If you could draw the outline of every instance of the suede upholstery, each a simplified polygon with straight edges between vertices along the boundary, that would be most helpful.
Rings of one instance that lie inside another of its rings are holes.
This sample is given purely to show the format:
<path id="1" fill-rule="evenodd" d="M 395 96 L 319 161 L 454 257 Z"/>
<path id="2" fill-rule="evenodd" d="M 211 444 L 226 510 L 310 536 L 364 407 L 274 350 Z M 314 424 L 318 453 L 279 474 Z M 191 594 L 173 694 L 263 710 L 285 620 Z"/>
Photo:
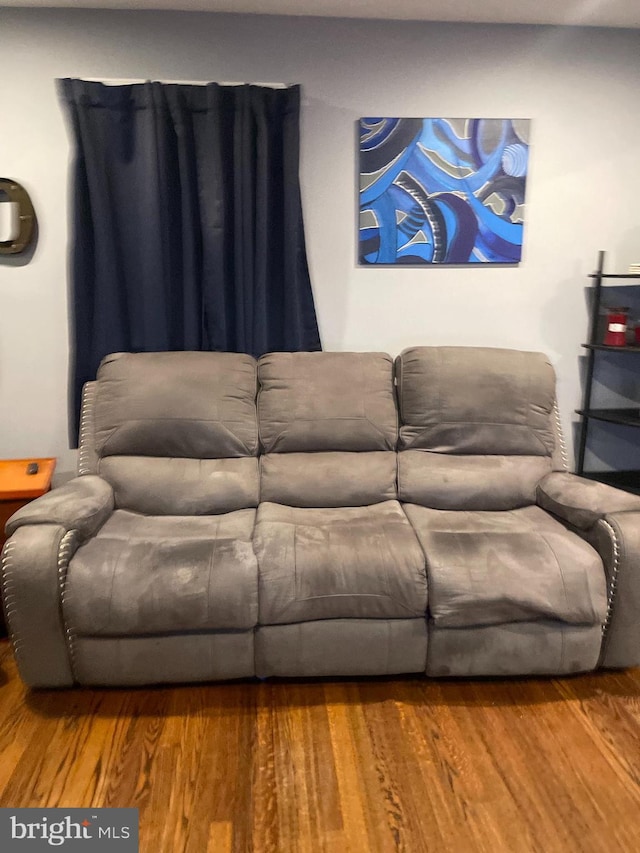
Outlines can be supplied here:
<path id="1" fill-rule="evenodd" d="M 536 456 L 470 455 L 444 454 L 421 450 L 408 450 L 398 453 L 398 497 L 403 502 L 419 504 L 436 509 L 497 511 L 514 509 L 535 503 L 537 486 L 541 478 L 551 471 L 551 461 L 549 457 Z"/>
<path id="2" fill-rule="evenodd" d="M 271 353 L 259 359 L 232 353 L 121 353 L 107 357 L 85 390 L 78 478 L 29 504 L 10 520 L 2 561 L 2 600 L 21 675 L 30 686 L 150 684 L 261 676 L 350 676 L 424 672 L 433 677 L 560 674 L 640 664 L 640 498 L 564 473 L 565 453 L 560 445 L 553 368 L 543 354 L 482 348 L 420 347 L 405 350 L 395 362 L 385 353 Z"/>
<path id="3" fill-rule="evenodd" d="M 424 618 L 404 619 L 329 619 L 259 627 L 256 633 L 256 674 L 262 678 L 273 676 L 306 677 L 333 676 L 389 675 L 401 673 L 419 673 L 425 671 L 427 650 L 427 628 Z"/>
<path id="4" fill-rule="evenodd" d="M 401 416 L 400 449 L 422 449 L 445 453 L 486 454 L 551 456 L 554 449 L 554 437 L 550 419 L 555 399 L 555 374 L 547 358 L 540 353 L 515 352 L 511 350 L 453 347 L 416 347 L 404 351 L 397 359 L 397 376 Z"/>
<path id="5" fill-rule="evenodd" d="M 128 636 L 197 631 L 253 628 L 257 621 L 257 565 L 251 542 L 256 510 L 246 509 L 231 514 L 199 517 L 148 517 L 117 510 L 96 537 L 76 551 L 69 565 L 66 597 L 63 608 L 65 619 L 76 634 L 95 636 Z"/>
<path id="6" fill-rule="evenodd" d="M 112 486 L 117 507 L 152 515 L 201 515 L 225 513 L 258 505 L 260 489 L 257 457 L 210 459 L 167 458 L 135 456 L 112 456 L 99 461 L 99 472 Z"/>
<path id="7" fill-rule="evenodd" d="M 605 624 L 604 640 L 600 660 L 600 666 L 620 668 L 640 664 L 640 540 L 640 512 L 612 512 L 599 521 L 585 534 L 585 538 L 595 547 L 603 559 L 608 583 L 609 607 Z"/>
<path id="8" fill-rule="evenodd" d="M 82 637 L 74 641 L 74 668 L 77 679 L 81 684 L 99 686 L 133 686 L 162 683 L 180 683 L 245 678 L 254 676 L 254 630 L 246 631 L 135 637 Z"/>
<path id="9" fill-rule="evenodd" d="M 26 504 L 11 516 L 6 525 L 6 534 L 10 537 L 18 528 L 29 525 L 55 524 L 63 527 L 65 531 L 75 530 L 79 539 L 84 540 L 93 536 L 110 516 L 114 508 L 113 490 L 107 482 L 95 476 L 76 478 L 60 487 L 47 493 L 37 500 Z"/>
<path id="10" fill-rule="evenodd" d="M 571 624 L 599 625 L 604 621 L 607 604 L 606 585 L 601 560 L 594 549 L 539 508 L 534 506 L 507 512 L 471 512 L 434 510 L 408 503 L 405 510 L 428 557 L 430 612 L 435 627 L 465 627 L 553 619 Z"/>
<path id="11" fill-rule="evenodd" d="M 257 429 L 255 409 L 256 363 L 251 356 L 228 353 L 181 352 L 177 353 L 118 353 L 105 358 L 99 367 L 95 404 L 95 448 L 100 457 L 124 454 L 167 457 L 215 458 L 257 455 Z"/>
<path id="12" fill-rule="evenodd" d="M 258 419 L 263 453 L 261 464 L 261 498 L 253 540 L 259 568 L 259 626 L 257 638 L 257 673 L 278 675 L 385 673 L 422 667 L 426 657 L 426 628 L 416 632 L 415 621 L 423 622 L 428 598 L 424 556 L 397 498 L 396 454 L 398 418 L 392 358 L 382 353 L 273 353 L 259 359 Z M 408 645 L 403 648 L 397 638 L 405 637 Z"/>
<path id="13" fill-rule="evenodd" d="M 537 501 L 541 507 L 576 528 L 587 530 L 607 514 L 628 511 L 640 512 L 640 496 L 622 491 L 608 485 L 566 473 L 554 473 L 541 480 L 537 487 Z"/>
<path id="14" fill-rule="evenodd" d="M 395 453 L 372 451 L 359 453 L 341 452 L 294 453 L 271 453 L 261 456 L 260 464 L 261 500 L 299 507 L 349 507 L 364 506 L 397 498 Z"/>
<path id="15" fill-rule="evenodd" d="M 509 623 L 458 629 L 435 629 L 430 624 L 427 669 L 427 674 L 436 677 L 464 677 L 538 675 L 565 675 L 593 670 L 597 666 L 602 639 L 601 625 L 576 625 L 547 621 Z"/>
<path id="16" fill-rule="evenodd" d="M 400 506 L 395 500 L 363 508 L 319 509 L 301 509 L 266 503 L 260 504 L 253 541 L 260 569 L 259 590 L 261 625 L 339 618 L 409 618 L 425 615 L 427 592 L 424 557 L 415 535 Z"/>
<path id="17" fill-rule="evenodd" d="M 71 686 L 74 682 L 67 631 L 60 609 L 61 587 L 68 558 L 78 542 L 71 541 L 68 549 L 64 547 L 65 539 L 74 537 L 59 524 L 40 523 L 18 527 L 4 546 L 2 554 L 2 595 L 5 620 L 10 632 L 17 664 L 23 681 L 33 687 L 56 687 Z"/>
<path id="18" fill-rule="evenodd" d="M 601 553 L 566 525 L 535 504 L 542 496 L 540 484 L 569 476 L 552 472 L 563 452 L 556 447 L 555 384 L 553 368 L 543 354 L 499 350 L 419 347 L 404 351 L 397 361 L 399 405 L 401 420 L 398 461 L 398 495 L 426 554 L 429 594 L 429 647 L 427 672 L 432 675 L 499 675 L 580 671 L 596 667 L 607 613 L 607 586 Z"/>
<path id="19" fill-rule="evenodd" d="M 393 362 L 389 355 L 381 353 L 275 353 L 264 356 L 259 360 L 258 371 L 260 386 L 258 401 L 260 437 L 264 452 L 372 451 L 395 450 L 398 432 L 398 420 L 393 381 Z"/>

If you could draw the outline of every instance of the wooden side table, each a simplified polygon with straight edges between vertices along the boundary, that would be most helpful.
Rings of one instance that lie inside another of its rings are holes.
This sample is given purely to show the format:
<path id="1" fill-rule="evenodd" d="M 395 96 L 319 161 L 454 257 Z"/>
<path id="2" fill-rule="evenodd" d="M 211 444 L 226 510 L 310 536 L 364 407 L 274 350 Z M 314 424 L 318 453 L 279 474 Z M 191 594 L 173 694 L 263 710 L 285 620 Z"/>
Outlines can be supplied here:
<path id="1" fill-rule="evenodd" d="M 42 495 L 50 489 L 52 476 L 55 468 L 56 460 L 52 458 L 0 460 L 0 551 L 6 540 L 4 529 L 6 523 L 13 513 L 33 499 Z M 0 636 L 4 636 L 6 632 L 3 616 L 0 608 Z M 32 474 L 27 473 L 29 465 L 37 465 L 37 472 Z"/>

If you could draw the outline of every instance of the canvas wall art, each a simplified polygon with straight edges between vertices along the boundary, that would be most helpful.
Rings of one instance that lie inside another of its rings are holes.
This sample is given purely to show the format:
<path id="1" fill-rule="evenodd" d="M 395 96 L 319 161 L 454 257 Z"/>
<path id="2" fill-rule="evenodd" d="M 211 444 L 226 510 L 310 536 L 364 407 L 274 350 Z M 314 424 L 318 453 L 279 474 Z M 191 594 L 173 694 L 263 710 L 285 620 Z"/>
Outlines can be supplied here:
<path id="1" fill-rule="evenodd" d="M 360 122 L 359 165 L 360 176 L 359 259 L 363 265 L 378 264 L 432 265 L 441 264 L 516 264 L 522 259 L 525 192 L 529 155 L 529 119 L 361 118 Z"/>

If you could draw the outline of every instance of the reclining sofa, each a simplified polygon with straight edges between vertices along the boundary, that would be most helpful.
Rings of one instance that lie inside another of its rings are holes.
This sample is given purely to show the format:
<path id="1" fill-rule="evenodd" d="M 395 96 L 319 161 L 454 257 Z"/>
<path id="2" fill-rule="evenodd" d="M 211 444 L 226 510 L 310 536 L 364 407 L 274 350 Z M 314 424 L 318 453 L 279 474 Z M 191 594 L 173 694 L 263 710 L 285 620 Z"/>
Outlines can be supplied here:
<path id="1" fill-rule="evenodd" d="M 405 350 L 395 361 L 384 353 L 272 353 L 257 360 L 242 354 L 189 352 L 109 355 L 84 391 L 78 477 L 22 508 L 9 520 L 2 560 L 2 586 L 6 620 L 22 679 L 30 686 L 129 685 L 277 676 L 346 676 L 421 673 L 438 677 L 564 674 L 640 663 L 640 497 L 567 473 L 555 402 L 555 376 L 547 357 L 539 353 L 480 348 L 420 347 Z"/>

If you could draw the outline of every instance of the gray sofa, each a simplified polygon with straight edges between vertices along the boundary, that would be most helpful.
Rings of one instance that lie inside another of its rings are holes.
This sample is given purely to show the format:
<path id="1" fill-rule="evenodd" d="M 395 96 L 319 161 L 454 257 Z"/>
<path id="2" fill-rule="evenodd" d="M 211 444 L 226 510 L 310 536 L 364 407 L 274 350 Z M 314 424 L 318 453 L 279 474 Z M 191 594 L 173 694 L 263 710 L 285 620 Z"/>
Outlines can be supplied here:
<path id="1" fill-rule="evenodd" d="M 640 498 L 567 473 L 556 408 L 554 370 L 543 354 L 496 349 L 421 347 L 405 350 L 395 362 L 384 353 L 273 353 L 256 360 L 241 354 L 191 352 L 108 355 L 84 395 L 78 477 L 23 508 L 9 520 L 1 567 L 5 613 L 21 676 L 29 686 L 122 685 L 276 676 L 324 676 L 420 673 L 436 676 L 562 674 L 640 663 Z"/>

